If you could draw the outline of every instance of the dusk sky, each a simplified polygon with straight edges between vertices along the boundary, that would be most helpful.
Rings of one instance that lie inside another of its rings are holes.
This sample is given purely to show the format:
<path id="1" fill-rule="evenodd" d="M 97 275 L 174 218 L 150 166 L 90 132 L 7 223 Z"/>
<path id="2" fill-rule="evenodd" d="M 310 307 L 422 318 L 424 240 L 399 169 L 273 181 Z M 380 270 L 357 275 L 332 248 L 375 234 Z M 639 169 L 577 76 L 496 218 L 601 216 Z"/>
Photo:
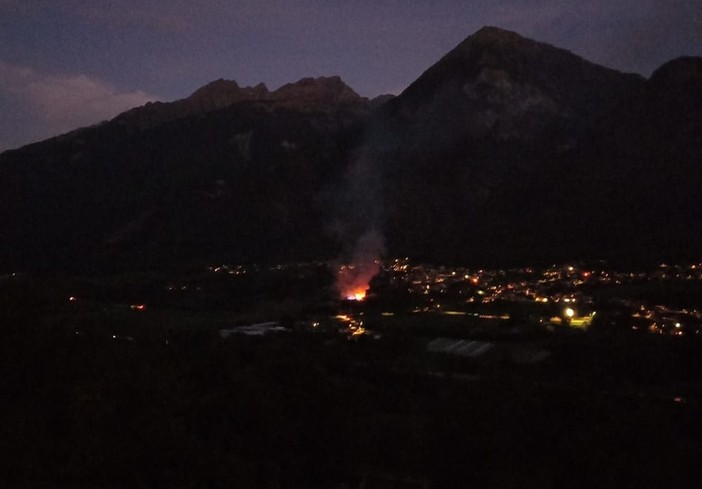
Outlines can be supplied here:
<path id="1" fill-rule="evenodd" d="M 397 94 L 453 47 L 485 24 L 501 27 L 569 50 L 599 64 L 647 76 L 665 61 L 684 55 L 702 56 L 702 0 L 489 0 L 286 0 L 0 0 L 0 151 L 19 146 L 111 118 L 121 112 L 151 100 L 171 101 L 187 96 L 205 83 L 219 78 L 232 79 L 245 86 L 263 82 L 271 89 L 306 76 L 338 75 L 361 95 L 371 97 L 385 93 Z"/>

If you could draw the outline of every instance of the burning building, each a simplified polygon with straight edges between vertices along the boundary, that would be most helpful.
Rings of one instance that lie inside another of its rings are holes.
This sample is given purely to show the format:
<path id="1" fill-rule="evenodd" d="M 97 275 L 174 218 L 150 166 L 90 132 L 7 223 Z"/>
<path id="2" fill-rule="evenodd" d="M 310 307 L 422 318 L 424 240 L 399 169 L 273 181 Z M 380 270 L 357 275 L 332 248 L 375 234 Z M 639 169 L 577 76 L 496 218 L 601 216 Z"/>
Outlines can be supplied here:
<path id="1" fill-rule="evenodd" d="M 344 264 L 339 267 L 337 278 L 337 288 L 342 299 L 358 301 L 365 299 L 371 279 L 380 271 L 380 256 L 382 249 L 382 239 L 378 233 L 371 231 L 365 234 L 358 240 L 350 263 Z"/>

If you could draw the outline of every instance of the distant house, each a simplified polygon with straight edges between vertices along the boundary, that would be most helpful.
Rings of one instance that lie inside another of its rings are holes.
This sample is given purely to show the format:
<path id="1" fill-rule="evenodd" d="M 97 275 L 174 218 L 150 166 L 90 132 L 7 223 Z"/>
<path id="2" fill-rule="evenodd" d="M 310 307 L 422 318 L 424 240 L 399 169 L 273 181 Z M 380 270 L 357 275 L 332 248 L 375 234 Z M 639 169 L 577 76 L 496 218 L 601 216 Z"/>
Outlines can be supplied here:
<path id="1" fill-rule="evenodd" d="M 440 337 L 429 342 L 427 346 L 427 351 L 435 353 L 444 354 L 473 359 L 477 361 L 486 362 L 497 360 L 522 365 L 539 363 L 545 359 L 550 355 L 549 351 L 518 344 L 506 343 L 499 343 Z"/>
<path id="2" fill-rule="evenodd" d="M 431 341 L 427 346 L 427 350 L 431 352 L 441 353 L 445 353 L 458 356 L 472 358 L 478 358 L 486 354 L 496 346 L 492 343 L 479 341 L 466 340 L 440 337 Z"/>
<path id="3" fill-rule="evenodd" d="M 269 334 L 273 334 L 290 331 L 283 327 L 277 322 L 265 322 L 263 323 L 259 323 L 231 328 L 223 329 L 219 330 L 219 334 L 221 338 L 226 338 L 234 334 L 239 334 L 249 336 L 264 336 Z"/>

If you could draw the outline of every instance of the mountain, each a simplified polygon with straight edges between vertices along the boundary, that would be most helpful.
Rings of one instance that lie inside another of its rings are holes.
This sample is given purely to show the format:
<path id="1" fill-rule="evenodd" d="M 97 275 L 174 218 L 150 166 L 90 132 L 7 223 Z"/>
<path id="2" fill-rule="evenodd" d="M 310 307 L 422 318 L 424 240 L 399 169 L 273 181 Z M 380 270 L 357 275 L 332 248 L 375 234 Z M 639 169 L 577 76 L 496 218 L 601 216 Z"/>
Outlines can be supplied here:
<path id="1" fill-rule="evenodd" d="M 626 75 L 591 63 L 567 51 L 534 41 L 495 27 L 484 27 L 461 43 L 425 72 L 391 104 L 391 113 L 424 138 L 414 142 L 418 146 L 440 147 L 455 144 L 457 140 L 466 138 L 548 146 L 552 151 L 571 146 L 584 131 L 595 123 L 599 115 L 644 82 L 639 75 Z"/>
<path id="2" fill-rule="evenodd" d="M 336 77 L 304 80 L 270 92 L 263 86 L 240 88 L 235 82 L 215 81 L 185 99 L 168 104 L 150 104 L 121 114 L 110 122 L 1 154 L 0 159 L 0 220 L 2 224 L 0 268 L 112 268 L 165 266 L 173 262 L 217 256 L 230 260 L 303 259 L 336 252 L 332 241 L 320 231 L 319 223 L 333 220 L 334 182 L 340 180 L 352 148 L 357 145 L 370 112 L 370 102 L 362 98 Z"/>
<path id="3" fill-rule="evenodd" d="M 603 240 L 611 249 L 610 254 L 653 260 L 688 259 L 698 256 L 702 246 L 702 197 L 698 190 L 702 185 L 702 58 L 680 58 L 666 63 L 653 73 L 650 79 L 606 115 L 598 126 L 585 141 L 580 151 L 562 166 L 578 184 L 572 193 L 570 202 L 585 202 L 570 211 L 596 231 L 588 239 L 590 248 L 606 248 L 600 244 Z M 553 201 L 563 201 L 562 196 L 555 195 Z"/>
<path id="4" fill-rule="evenodd" d="M 646 82 L 638 75 L 624 74 L 593 64 L 569 52 L 493 27 L 485 27 L 468 38 L 426 71 L 398 97 L 384 107 L 380 132 L 387 135 L 378 146 L 379 160 L 386 162 L 388 239 L 391 248 L 403 255 L 416 255 L 448 261 L 499 262 L 574 256 L 579 250 L 572 246 L 553 210 L 560 204 L 546 205 L 549 188 L 536 192 L 542 181 L 559 186 L 568 184 L 558 169 L 579 147 L 621 101 L 642 89 Z M 532 210 L 528 217 L 522 213 L 526 207 Z"/>
<path id="5" fill-rule="evenodd" d="M 271 91 L 263 84 L 243 88 L 233 81 L 218 80 L 173 103 L 154 103 L 125 112 L 108 122 L 0 155 L 0 269 L 70 269 L 93 270 L 158 267 L 193 261 L 284 261 L 336 257 L 368 230 L 383 233 L 387 253 L 434 261 L 486 264 L 605 258 L 631 262 L 693 257 L 702 249 L 699 187 L 702 182 L 702 59 L 684 57 L 665 64 L 648 79 L 595 65 L 570 52 L 493 27 L 485 27 L 466 39 L 427 70 L 399 96 L 368 100 L 358 95 L 338 77 L 306 78 Z"/>

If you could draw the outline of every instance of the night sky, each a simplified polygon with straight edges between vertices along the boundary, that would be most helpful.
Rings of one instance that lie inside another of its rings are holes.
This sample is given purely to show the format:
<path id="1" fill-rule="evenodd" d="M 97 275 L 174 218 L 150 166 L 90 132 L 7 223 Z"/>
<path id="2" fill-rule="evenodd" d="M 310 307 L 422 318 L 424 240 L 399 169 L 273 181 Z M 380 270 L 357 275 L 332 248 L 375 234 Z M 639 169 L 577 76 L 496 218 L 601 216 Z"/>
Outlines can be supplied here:
<path id="1" fill-rule="evenodd" d="M 647 76 L 665 61 L 683 55 L 702 55 L 702 0 L 553 0 L 287 0 L 0 0 L 0 151 L 105 120 L 125 110 L 152 100 L 169 101 L 185 97 L 207 82 L 220 78 L 233 79 L 245 86 L 264 82 L 271 89 L 306 76 L 338 75 L 360 94 L 370 97 L 385 93 L 398 94 L 439 58 L 485 24 L 516 31 L 525 36 L 566 48 L 592 61 L 623 71 L 637 72 Z"/>

